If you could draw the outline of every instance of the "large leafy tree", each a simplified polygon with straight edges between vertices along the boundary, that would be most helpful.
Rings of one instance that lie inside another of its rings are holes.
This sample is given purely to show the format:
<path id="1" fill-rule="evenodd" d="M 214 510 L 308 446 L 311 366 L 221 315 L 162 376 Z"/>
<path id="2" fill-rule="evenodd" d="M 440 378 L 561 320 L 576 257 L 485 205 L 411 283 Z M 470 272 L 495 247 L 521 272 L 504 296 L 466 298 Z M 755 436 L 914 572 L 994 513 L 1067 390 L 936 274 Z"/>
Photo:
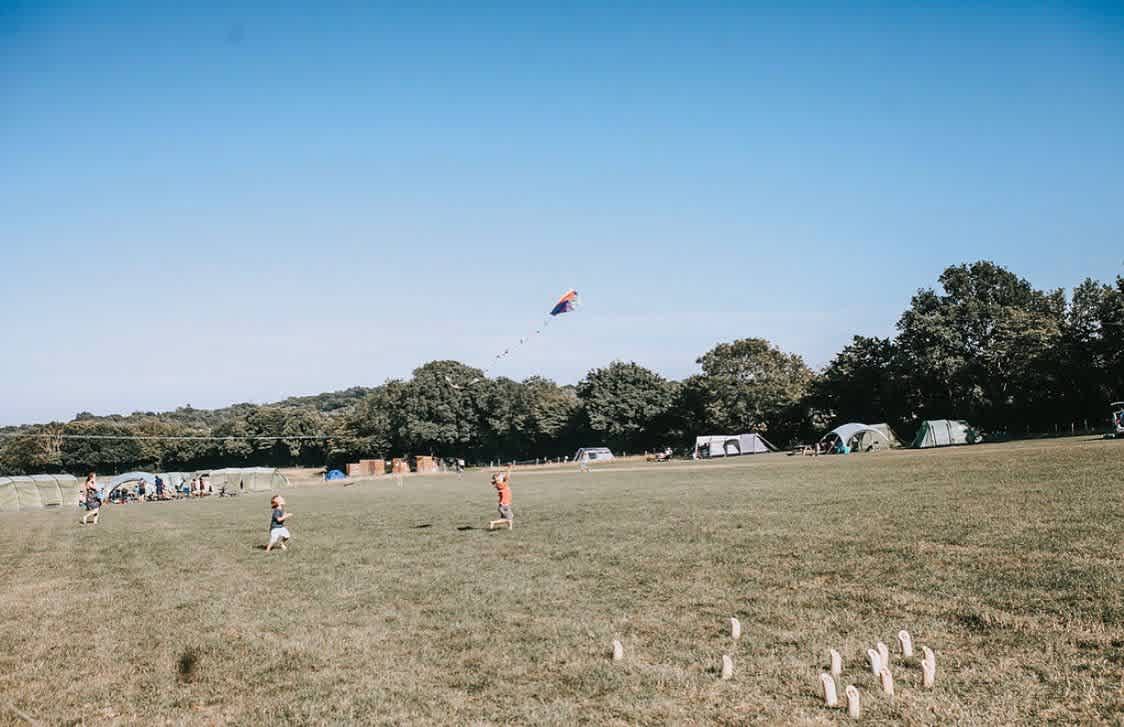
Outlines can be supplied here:
<path id="1" fill-rule="evenodd" d="M 826 422 L 856 421 L 866 423 L 889 422 L 899 425 L 909 420 L 899 354 L 892 339 L 855 336 L 850 344 L 840 351 L 815 379 L 808 400 Z"/>
<path id="2" fill-rule="evenodd" d="M 785 353 L 764 339 L 748 338 L 718 345 L 697 360 L 703 369 L 700 383 L 706 393 L 706 409 L 708 424 L 715 429 L 733 433 L 754 430 L 771 432 L 774 438 L 782 438 L 798 434 L 802 417 L 802 401 L 808 391 L 813 374 L 799 355 Z"/>
<path id="3" fill-rule="evenodd" d="M 461 452 L 476 445 L 481 439 L 484 415 L 493 383 L 485 380 L 483 372 L 455 361 L 433 361 L 414 370 L 412 379 L 403 385 L 400 402 L 403 418 L 401 433 L 402 443 L 413 453 L 446 452 Z"/>
<path id="4" fill-rule="evenodd" d="M 143 455 L 139 441 L 133 438 L 134 431 L 128 426 L 111 422 L 92 420 L 76 420 L 64 426 L 64 435 L 81 435 L 82 438 L 69 437 L 63 439 L 61 454 L 63 467 L 69 472 L 82 472 L 94 470 L 110 473 L 125 471 L 140 462 Z"/>
<path id="5" fill-rule="evenodd" d="M 675 400 L 676 386 L 654 372 L 635 363 L 613 362 L 608 367 L 591 370 L 577 386 L 577 395 L 584 406 L 591 432 L 601 436 L 609 446 L 631 451 L 658 446 L 667 440 L 667 434 L 655 425 L 665 420 Z"/>
<path id="6" fill-rule="evenodd" d="M 62 441 L 59 436 L 63 430 L 63 425 L 57 422 L 42 426 L 29 427 L 10 437 L 0 438 L 0 474 L 32 474 L 58 471 L 63 465 L 61 449 Z"/>
<path id="7" fill-rule="evenodd" d="M 963 417 L 987 428 L 1016 428 L 1042 409 L 1055 394 L 1049 357 L 1060 339 L 1066 303 L 1061 291 L 1042 292 L 1034 289 L 1030 283 L 994 263 L 983 261 L 947 268 L 939 278 L 944 294 L 929 290 L 919 291 L 900 320 L 898 343 L 909 370 L 913 408 L 925 417 Z"/>

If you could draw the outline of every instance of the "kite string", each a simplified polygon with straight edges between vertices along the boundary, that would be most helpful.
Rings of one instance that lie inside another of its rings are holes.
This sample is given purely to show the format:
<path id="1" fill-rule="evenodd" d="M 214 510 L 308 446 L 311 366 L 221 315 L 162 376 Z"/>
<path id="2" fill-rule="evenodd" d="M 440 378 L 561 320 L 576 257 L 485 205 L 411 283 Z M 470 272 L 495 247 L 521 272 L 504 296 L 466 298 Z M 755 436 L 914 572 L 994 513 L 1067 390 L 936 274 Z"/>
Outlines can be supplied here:
<path id="1" fill-rule="evenodd" d="M 542 334 L 545 329 L 549 326 L 551 318 L 547 316 L 534 331 L 520 338 L 517 344 L 506 349 L 493 357 L 493 364 L 487 368 L 483 368 L 482 371 L 486 377 L 495 364 L 494 362 L 500 361 L 508 357 L 516 346 L 522 346 L 531 341 L 534 337 Z"/>

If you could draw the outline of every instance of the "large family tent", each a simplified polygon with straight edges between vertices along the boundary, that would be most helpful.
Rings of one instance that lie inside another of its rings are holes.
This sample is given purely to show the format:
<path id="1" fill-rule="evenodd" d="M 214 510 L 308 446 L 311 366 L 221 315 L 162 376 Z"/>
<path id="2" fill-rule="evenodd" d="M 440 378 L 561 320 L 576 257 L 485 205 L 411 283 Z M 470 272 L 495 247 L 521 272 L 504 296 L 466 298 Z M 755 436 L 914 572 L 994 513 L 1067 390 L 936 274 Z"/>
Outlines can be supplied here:
<path id="1" fill-rule="evenodd" d="M 711 458 L 771 452 L 776 449 L 758 433 L 745 433 L 737 435 L 709 435 L 697 437 L 693 455 L 697 458 Z"/>
<path id="2" fill-rule="evenodd" d="M 249 468 L 226 468 L 203 473 L 207 478 L 213 490 L 217 493 L 224 488 L 229 492 L 235 493 L 242 492 L 265 492 L 272 491 L 289 486 L 288 479 L 275 468 L 257 467 Z"/>
<path id="3" fill-rule="evenodd" d="M 973 444 L 981 440 L 980 434 L 966 422 L 959 420 L 942 420 L 923 421 L 912 443 L 912 448 L 927 448 L 956 445 Z"/>
<path id="4" fill-rule="evenodd" d="M 0 512 L 15 512 L 57 507 L 77 507 L 79 500 L 79 484 L 75 477 L 68 475 L 35 475 L 31 476 L 0 477 Z"/>
<path id="5" fill-rule="evenodd" d="M 841 445 L 846 451 L 855 452 L 869 451 L 883 447 L 893 446 L 890 437 L 878 428 L 874 426 L 853 422 L 838 426 L 823 436 L 820 441 L 827 443 L 834 447 Z"/>

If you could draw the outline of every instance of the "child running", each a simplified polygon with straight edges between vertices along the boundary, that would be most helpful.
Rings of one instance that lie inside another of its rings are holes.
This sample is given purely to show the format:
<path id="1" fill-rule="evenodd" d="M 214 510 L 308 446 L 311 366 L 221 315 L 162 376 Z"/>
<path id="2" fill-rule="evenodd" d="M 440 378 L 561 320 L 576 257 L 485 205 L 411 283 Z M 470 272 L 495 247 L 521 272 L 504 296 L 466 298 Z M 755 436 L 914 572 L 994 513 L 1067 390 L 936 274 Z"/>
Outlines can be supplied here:
<path id="1" fill-rule="evenodd" d="M 83 525 L 87 525 L 92 517 L 92 524 L 97 525 L 100 512 L 101 501 L 97 490 L 96 477 L 96 473 L 90 472 L 87 477 L 83 489 L 83 493 L 87 510 L 81 521 Z"/>
<path id="2" fill-rule="evenodd" d="M 285 502 L 283 497 L 278 495 L 271 498 L 271 517 L 269 541 L 266 547 L 266 552 L 270 551 L 276 544 L 283 550 L 287 550 L 286 543 L 290 537 L 290 533 L 285 524 L 292 514 L 284 512 Z"/>
<path id="3" fill-rule="evenodd" d="M 494 474 L 492 478 L 492 485 L 497 489 L 499 503 L 498 510 L 501 518 L 489 522 L 489 530 L 493 530 L 496 526 L 506 525 L 510 531 L 513 526 L 513 513 L 511 505 L 510 476 L 513 468 L 509 465 L 506 471 Z"/>

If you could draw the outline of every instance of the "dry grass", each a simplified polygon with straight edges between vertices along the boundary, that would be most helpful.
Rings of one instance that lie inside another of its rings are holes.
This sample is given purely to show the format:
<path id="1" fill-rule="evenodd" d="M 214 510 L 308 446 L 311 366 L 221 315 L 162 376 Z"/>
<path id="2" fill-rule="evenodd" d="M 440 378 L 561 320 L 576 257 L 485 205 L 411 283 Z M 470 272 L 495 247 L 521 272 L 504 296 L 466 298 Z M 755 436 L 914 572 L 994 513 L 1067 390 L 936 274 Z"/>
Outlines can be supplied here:
<path id="1" fill-rule="evenodd" d="M 294 542 L 288 552 L 263 553 L 268 496 L 106 507 L 98 527 L 79 527 L 76 515 L 54 512 L 0 516 L 0 645 L 0 723 L 238 724 L 321 723 L 501 724 L 832 723 L 846 720 L 845 712 L 820 706 L 818 677 L 833 646 L 845 656 L 843 680 L 864 690 L 864 723 L 953 724 L 1118 723 L 1124 707 L 1124 501 L 1124 443 L 1067 441 L 831 458 L 756 457 L 716 464 L 625 466 L 593 472 L 515 474 L 516 530 L 487 533 L 495 502 L 485 474 L 414 478 L 290 490 Z M 924 692 L 917 660 L 893 660 L 897 698 L 885 700 L 861 660 L 878 639 L 894 645 L 902 627 L 938 652 L 937 688 Z M 735 658 L 733 679 L 718 679 L 723 653 Z M 728 617 L 741 618 L 743 639 L 730 642 Z M 612 639 L 624 642 L 624 661 L 609 659 Z"/>

